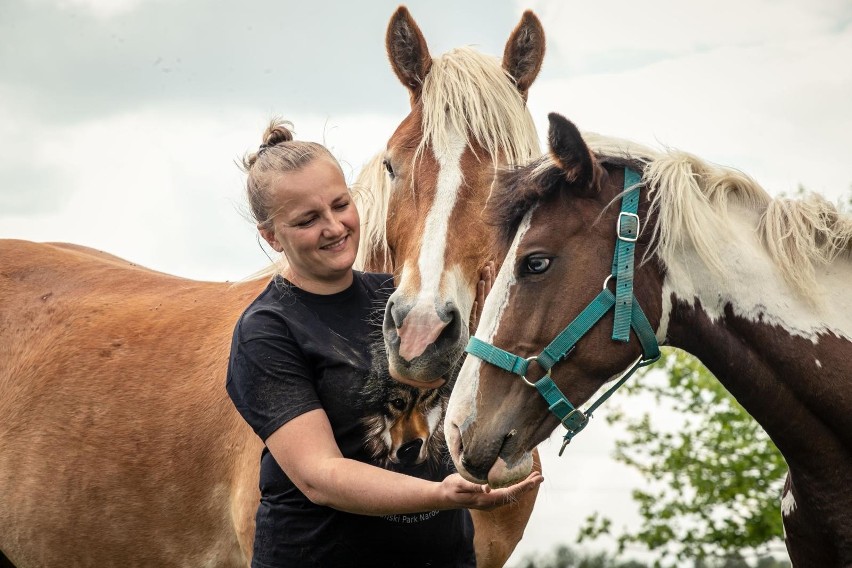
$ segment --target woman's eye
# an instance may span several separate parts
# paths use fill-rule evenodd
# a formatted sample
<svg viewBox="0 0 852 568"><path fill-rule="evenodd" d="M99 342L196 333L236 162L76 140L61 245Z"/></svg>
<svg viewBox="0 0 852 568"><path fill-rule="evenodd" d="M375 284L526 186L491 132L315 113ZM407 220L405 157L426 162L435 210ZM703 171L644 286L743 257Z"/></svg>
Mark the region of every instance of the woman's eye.
<svg viewBox="0 0 852 568"><path fill-rule="evenodd" d="M334 206L335 210L342 211L348 208L350 202L348 201L344 202L342 202L337 204Z"/></svg>
<svg viewBox="0 0 852 568"><path fill-rule="evenodd" d="M383 159L383 164L388 174L392 180L395 178L395 174L392 166L389 160L385 159L384 161Z"/></svg>
<svg viewBox="0 0 852 568"><path fill-rule="evenodd" d="M297 227L309 227L313 225L317 218L316 217L312 217L312 218L307 219L296 224Z"/></svg>
<svg viewBox="0 0 852 568"><path fill-rule="evenodd" d="M524 266L524 272L530 274L540 274L546 271L549 267L551 263L551 258L539 256L531 256L526 259Z"/></svg>

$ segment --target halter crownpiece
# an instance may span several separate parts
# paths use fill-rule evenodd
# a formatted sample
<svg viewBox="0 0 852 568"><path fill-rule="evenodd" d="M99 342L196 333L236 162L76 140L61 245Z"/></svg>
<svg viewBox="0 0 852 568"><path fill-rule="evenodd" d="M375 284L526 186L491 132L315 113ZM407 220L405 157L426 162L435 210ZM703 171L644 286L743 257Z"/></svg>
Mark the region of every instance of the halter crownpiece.
<svg viewBox="0 0 852 568"><path fill-rule="evenodd" d="M656 362L660 357L659 346L654 332L633 293L634 251L641 225L638 210L641 175L626 167L621 208L616 225L616 244L611 273L604 282L603 289L577 317L537 356L523 358L474 337L470 338L466 351L482 360L521 377L524 382L535 387L547 403L550 410L567 430L559 453L560 457L571 439L586 426L594 411L620 387L639 368ZM614 307L613 341L628 342L631 328L636 333L643 353L621 376L616 383L585 411L575 408L551 378L551 368L571 353L580 339L610 310ZM533 384L525 378L531 361L536 361L547 373ZM615 294L608 289L607 283L615 278Z"/></svg>

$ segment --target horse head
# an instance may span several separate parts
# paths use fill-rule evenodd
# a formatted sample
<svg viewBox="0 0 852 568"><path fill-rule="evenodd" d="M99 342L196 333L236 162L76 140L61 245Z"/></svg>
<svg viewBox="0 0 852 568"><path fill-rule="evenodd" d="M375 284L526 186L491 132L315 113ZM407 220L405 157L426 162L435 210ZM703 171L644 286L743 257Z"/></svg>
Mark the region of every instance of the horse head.
<svg viewBox="0 0 852 568"><path fill-rule="evenodd" d="M501 174L487 210L509 250L486 301L474 342L491 345L511 355L524 371L518 375L476 356L466 357L448 406L445 429L449 449L460 473L471 480L504 486L528 475L532 462L531 451L561 423L534 385L547 374L566 399L577 407L589 399L601 386L643 354L643 348L629 327L622 341L613 340L614 313L611 308L570 347L571 353L556 353L545 365L543 351L580 312L612 286L613 262L620 203L626 168L641 173L644 164L626 159L601 159L591 151L574 124L552 113L549 134L550 154L525 167ZM655 263L636 261L633 294L655 327L660 320L662 275ZM632 226L636 258L640 260L648 249L650 229ZM647 219L647 199L638 204L638 218Z"/></svg>
<svg viewBox="0 0 852 568"><path fill-rule="evenodd" d="M495 258L494 231L480 217L490 194L495 168L524 163L539 154L537 135L525 103L527 91L540 70L544 49L543 26L531 12L526 12L507 42L502 61L462 47L432 59L423 35L408 11L401 6L390 21L386 39L388 55L396 75L409 92L412 109L389 140L383 161L391 187L387 206L386 241L397 288L387 304L383 328L392 377L416 386L428 386L447 378L456 369L469 335L469 321L481 267Z"/></svg>

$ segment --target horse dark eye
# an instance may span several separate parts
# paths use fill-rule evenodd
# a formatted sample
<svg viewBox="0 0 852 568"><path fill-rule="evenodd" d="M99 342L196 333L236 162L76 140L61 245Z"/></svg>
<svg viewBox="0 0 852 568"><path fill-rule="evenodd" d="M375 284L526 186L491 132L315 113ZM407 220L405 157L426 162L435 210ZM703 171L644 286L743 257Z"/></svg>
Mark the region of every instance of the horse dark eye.
<svg viewBox="0 0 852 568"><path fill-rule="evenodd" d="M388 174L392 180L395 178L395 174L392 166L389 160L385 159L384 161L383 159L383 164Z"/></svg>
<svg viewBox="0 0 852 568"><path fill-rule="evenodd" d="M524 272L531 274L540 274L544 272L550 267L551 259L547 257L537 256L531 256L526 259L524 267Z"/></svg>
<svg viewBox="0 0 852 568"><path fill-rule="evenodd" d="M405 407L405 401L401 398L396 398L391 401L391 405L398 410L403 410Z"/></svg>

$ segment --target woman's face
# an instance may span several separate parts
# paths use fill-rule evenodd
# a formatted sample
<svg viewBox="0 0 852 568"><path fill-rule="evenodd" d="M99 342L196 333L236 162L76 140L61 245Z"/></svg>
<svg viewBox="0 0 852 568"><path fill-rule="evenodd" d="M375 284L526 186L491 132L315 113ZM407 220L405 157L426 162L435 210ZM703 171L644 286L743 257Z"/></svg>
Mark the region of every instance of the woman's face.
<svg viewBox="0 0 852 568"><path fill-rule="evenodd" d="M260 233L273 249L285 255L289 265L284 275L300 287L310 292L327 294L343 290L352 283L352 269L359 242L359 215L338 165L327 158L321 157L313 160L299 170L282 174L272 185L271 198L272 228L259 228Z"/></svg>

